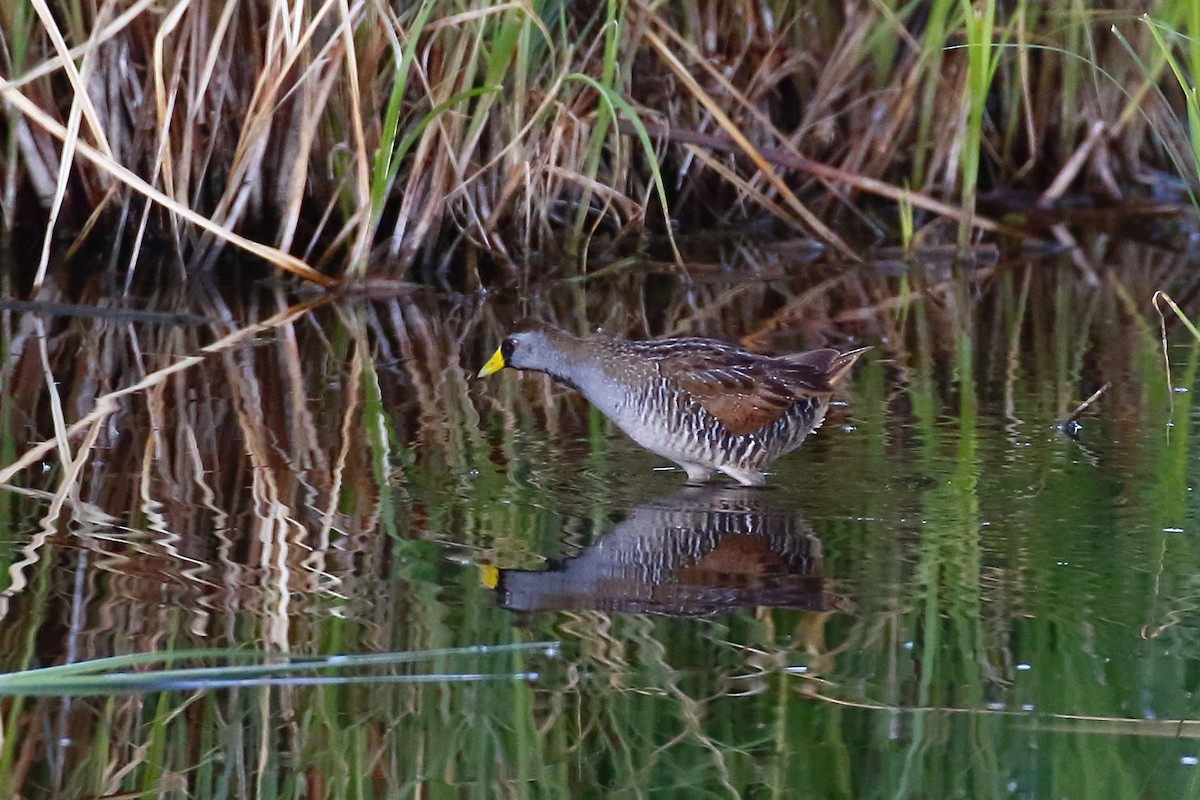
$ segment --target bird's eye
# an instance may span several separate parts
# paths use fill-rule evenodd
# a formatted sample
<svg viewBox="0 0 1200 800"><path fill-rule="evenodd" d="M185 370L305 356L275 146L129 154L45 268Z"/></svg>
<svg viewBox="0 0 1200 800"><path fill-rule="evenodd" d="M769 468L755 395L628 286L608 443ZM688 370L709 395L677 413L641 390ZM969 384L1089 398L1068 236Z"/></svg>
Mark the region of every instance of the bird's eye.
<svg viewBox="0 0 1200 800"><path fill-rule="evenodd" d="M502 342L500 350L502 357L506 363L510 362L514 350L516 346L516 341L514 337L507 337Z"/></svg>

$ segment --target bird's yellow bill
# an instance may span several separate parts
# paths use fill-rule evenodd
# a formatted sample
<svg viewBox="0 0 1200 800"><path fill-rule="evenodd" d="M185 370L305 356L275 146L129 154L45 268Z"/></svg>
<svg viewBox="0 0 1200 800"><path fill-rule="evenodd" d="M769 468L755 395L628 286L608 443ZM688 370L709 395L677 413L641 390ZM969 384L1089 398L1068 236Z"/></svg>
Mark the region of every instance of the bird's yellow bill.
<svg viewBox="0 0 1200 800"><path fill-rule="evenodd" d="M491 590L495 590L499 584L500 570L496 567L492 565L479 565L479 571L480 583L485 588Z"/></svg>
<svg viewBox="0 0 1200 800"><path fill-rule="evenodd" d="M502 369L507 366L500 347L499 347L491 357L480 370L476 376L480 378L490 375Z"/></svg>

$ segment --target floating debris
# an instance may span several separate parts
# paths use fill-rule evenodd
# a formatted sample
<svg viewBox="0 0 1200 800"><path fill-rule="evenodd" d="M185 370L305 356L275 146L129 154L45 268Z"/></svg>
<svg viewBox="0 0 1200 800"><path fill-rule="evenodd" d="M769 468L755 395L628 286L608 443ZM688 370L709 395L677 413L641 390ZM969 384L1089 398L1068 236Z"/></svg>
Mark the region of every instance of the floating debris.
<svg viewBox="0 0 1200 800"><path fill-rule="evenodd" d="M1077 421L1085 411L1096 402L1111 386L1111 382L1107 382L1074 409L1066 419L1055 423L1054 428L1073 438L1083 426Z"/></svg>

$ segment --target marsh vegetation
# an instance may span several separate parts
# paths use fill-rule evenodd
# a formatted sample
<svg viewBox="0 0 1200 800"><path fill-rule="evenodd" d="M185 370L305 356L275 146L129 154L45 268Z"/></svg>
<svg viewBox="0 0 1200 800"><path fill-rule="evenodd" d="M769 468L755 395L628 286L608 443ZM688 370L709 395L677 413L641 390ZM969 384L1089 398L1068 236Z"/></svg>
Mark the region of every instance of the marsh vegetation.
<svg viewBox="0 0 1200 800"><path fill-rule="evenodd" d="M0 173L0 643L0 797L338 798L455 796L1182 797L1197 793L1197 452L1192 435L1199 345L1173 313L1159 320L1150 296L1160 289L1194 317L1200 282L1192 250L1200 6L1183 0L1149 3L1148 15L1086 2L608 3L357 2L20 2L0 3ZM682 473L636 447L569 389L507 372L485 387L470 379L514 320L531 316L563 328L638 338L699 333L771 352L874 344L818 432L774 467L767 489L682 488ZM1106 385L1071 427L1056 424Z"/></svg>
<svg viewBox="0 0 1200 800"><path fill-rule="evenodd" d="M1038 233L1080 208L1121 205L1125 214L1160 214L1196 181L1193 76L1200 65L1197 10L1188 0L1152 2L1149 14L1067 0L1051 2L807 3L488 3L448 0L401 3L63 2L21 1L0 8L4 71L3 230L38 266L73 259L129 288L143 259L168 280L216 266L219 251L232 245L307 279L407 277L415 266L472 285L529 270L535 275L583 269L615 239L635 253L641 236L702 227L764 225L777 234L806 237L838 257L854 259L872 244L965 245L978 235ZM1064 227L1053 236L1074 242Z"/></svg>

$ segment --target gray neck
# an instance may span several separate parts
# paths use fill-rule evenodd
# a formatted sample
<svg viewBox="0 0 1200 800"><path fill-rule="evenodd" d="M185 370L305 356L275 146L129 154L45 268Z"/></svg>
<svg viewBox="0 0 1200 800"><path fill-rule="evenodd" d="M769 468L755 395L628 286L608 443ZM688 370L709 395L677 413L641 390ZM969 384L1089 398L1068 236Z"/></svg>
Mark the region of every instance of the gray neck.
<svg viewBox="0 0 1200 800"><path fill-rule="evenodd" d="M550 347L546 348L542 355L538 368L559 382L580 391L593 405L601 395L600 389L609 383L597 361L597 354L589 348L583 347L580 339L564 332L555 331L549 335L553 337Z"/></svg>
<svg viewBox="0 0 1200 800"><path fill-rule="evenodd" d="M592 359L585 357L572 359L557 353L551 363L547 364L544 371L557 381L573 388L582 393L590 401L594 401L595 392L604 382L604 376Z"/></svg>

